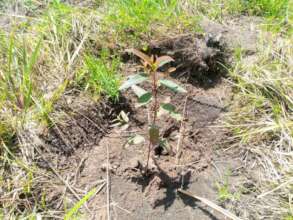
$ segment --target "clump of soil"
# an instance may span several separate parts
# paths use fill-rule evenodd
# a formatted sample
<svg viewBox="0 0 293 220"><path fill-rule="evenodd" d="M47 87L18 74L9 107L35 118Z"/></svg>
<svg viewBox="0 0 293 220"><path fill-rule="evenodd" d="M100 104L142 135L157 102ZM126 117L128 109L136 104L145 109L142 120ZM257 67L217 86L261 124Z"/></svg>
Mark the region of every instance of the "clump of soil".
<svg viewBox="0 0 293 220"><path fill-rule="evenodd" d="M206 87L210 87L215 85L225 73L225 70L223 69L223 65L226 65L227 55L227 51L225 51L225 44L220 37L213 35L187 34L185 35L177 36L173 38L165 39L164 40L151 42L149 49L149 54L168 55L174 58L175 62L174 66L178 69L176 72L172 74L173 77L178 78L188 78L189 83L191 83L196 86Z"/></svg>

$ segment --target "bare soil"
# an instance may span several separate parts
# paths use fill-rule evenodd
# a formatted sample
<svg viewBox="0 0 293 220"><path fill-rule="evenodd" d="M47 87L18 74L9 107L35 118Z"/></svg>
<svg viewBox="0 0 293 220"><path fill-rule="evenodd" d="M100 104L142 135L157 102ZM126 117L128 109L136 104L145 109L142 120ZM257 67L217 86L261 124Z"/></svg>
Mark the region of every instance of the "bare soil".
<svg viewBox="0 0 293 220"><path fill-rule="evenodd" d="M136 98L130 91L123 95L117 104L103 99L98 104L84 94L73 90L68 92L58 104L55 110L64 113L60 115L61 120L41 135L51 152L50 161L58 171L72 186L81 195L95 187L99 188L101 181L107 178L107 165L110 170L110 196L112 217L116 219L223 219L224 217L198 202L177 193L178 188L186 189L195 194L216 202L218 197L217 183L222 181L227 171L232 172L231 181L254 188L253 182L249 182L246 176L240 176L239 172L242 168L238 152L232 151L223 152L223 148L231 144L230 135L228 131L222 128L220 120L227 110L232 99L231 87L224 78L224 72L219 63L227 62L229 55L227 43L229 30L223 38L217 36L221 32L214 32L209 35L185 35L174 38L151 42L149 53L166 54L173 56L176 61L173 65L177 67L177 71L171 76L188 91L187 94L177 94L166 89L162 88L159 95L161 102L168 96L181 114L186 105L186 117L183 130L181 123L166 116L159 118L161 136L165 138L169 145L168 150L160 149L153 154L150 166L150 173L147 177L141 174L141 167L145 166L148 141L138 144L130 144L129 139L135 135L140 134L147 140L148 112L146 108L135 108ZM104 188L87 203L88 207L91 211L92 219L106 219L107 192ZM53 205L57 210L66 193L67 202L72 204L77 202L70 192L61 189L53 191L49 197L56 199ZM126 75L137 72L139 68L136 61L126 54L126 62L122 72ZM118 126L113 128L114 120L122 110L128 114L129 120L128 127L124 129ZM237 215L248 217L241 205L234 201L220 204L229 208ZM175 154L180 135L184 138L181 145L182 151L178 165ZM46 168L48 162L40 161L39 165ZM107 148L110 153L107 160ZM214 25L210 23L208 27ZM218 30L223 31L223 27Z"/></svg>

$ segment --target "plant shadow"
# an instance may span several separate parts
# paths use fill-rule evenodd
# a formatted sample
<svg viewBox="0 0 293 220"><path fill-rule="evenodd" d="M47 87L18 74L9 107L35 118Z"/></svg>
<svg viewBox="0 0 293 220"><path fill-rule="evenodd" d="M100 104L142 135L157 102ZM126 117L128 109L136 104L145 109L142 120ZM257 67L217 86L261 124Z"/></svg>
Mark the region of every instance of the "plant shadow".
<svg viewBox="0 0 293 220"><path fill-rule="evenodd" d="M184 205L191 207L193 209L199 209L212 220L220 220L216 216L211 213L207 208L200 204L198 204L198 201L186 195L177 192L177 190L181 188L181 189L185 190L189 189L189 186L191 182L191 170L187 171L185 174L172 177L166 172L160 168L160 166L154 161L157 168L156 172L149 173L149 175L142 175L132 178L132 181L142 186L142 192L145 192L152 183L152 181L156 181L156 179L160 179L159 189L164 188L165 190L165 197L155 200L153 207L154 209L163 206L165 211L166 210L171 207L177 199L181 199Z"/></svg>

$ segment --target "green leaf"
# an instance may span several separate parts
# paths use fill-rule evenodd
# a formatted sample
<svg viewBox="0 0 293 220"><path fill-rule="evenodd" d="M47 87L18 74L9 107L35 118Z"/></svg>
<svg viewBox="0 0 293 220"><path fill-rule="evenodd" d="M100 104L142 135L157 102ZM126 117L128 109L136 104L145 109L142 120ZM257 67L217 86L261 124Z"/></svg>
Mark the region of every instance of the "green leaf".
<svg viewBox="0 0 293 220"><path fill-rule="evenodd" d="M138 102L141 104L145 104L149 103L150 99L151 101L152 95L150 92L148 92L138 98Z"/></svg>
<svg viewBox="0 0 293 220"><path fill-rule="evenodd" d="M175 112L176 108L175 106L169 103L161 103L161 107L169 113L174 112Z"/></svg>
<svg viewBox="0 0 293 220"><path fill-rule="evenodd" d="M129 88L134 85L138 84L148 79L147 75L142 73L138 74L136 74L129 77L128 78L120 87L119 90L124 90Z"/></svg>
<svg viewBox="0 0 293 220"><path fill-rule="evenodd" d="M151 100L152 96L153 95L149 92L138 86L134 85L131 87L135 94L137 95L139 104L142 105L146 104Z"/></svg>
<svg viewBox="0 0 293 220"><path fill-rule="evenodd" d="M64 220L68 220L72 219L72 218L78 211L81 207L83 205L95 194L97 189L95 188L90 191L79 201L65 214Z"/></svg>
<svg viewBox="0 0 293 220"><path fill-rule="evenodd" d="M186 93L187 91L185 89L174 82L170 80L164 79L160 79L160 81L159 79L160 83L173 91L177 92Z"/></svg>
<svg viewBox="0 0 293 220"><path fill-rule="evenodd" d="M176 107L173 105L169 103L163 103L159 106L161 106L161 108L169 114L170 114L170 116L178 121L182 120L183 118L181 114L177 112L176 111Z"/></svg>

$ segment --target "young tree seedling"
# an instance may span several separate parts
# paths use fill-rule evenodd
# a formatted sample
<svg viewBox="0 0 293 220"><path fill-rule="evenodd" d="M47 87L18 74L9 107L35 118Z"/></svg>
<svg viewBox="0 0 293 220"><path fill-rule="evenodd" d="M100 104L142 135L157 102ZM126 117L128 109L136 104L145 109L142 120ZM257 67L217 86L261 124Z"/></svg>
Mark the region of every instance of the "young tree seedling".
<svg viewBox="0 0 293 220"><path fill-rule="evenodd" d="M158 96L158 92L161 85L162 85L172 90L172 91L185 93L187 91L185 89L174 82L164 77L165 76L176 70L176 68L170 68L163 73L158 70L168 63L175 61L169 56L162 56L158 57L153 55L149 56L140 51L134 49L130 49L126 52L132 53L140 58L140 60L143 65L144 72L129 76L127 80L124 82L120 88L120 90L125 90L131 88L138 98L138 106L148 105L151 113L151 117L148 130L149 137L149 141L147 157L147 161L145 171L147 174L150 156L151 152L154 148L160 144L160 131L159 127L157 123L158 117L158 113L160 108L166 112L170 114L170 116L180 121L182 118L180 114L176 112L176 107L169 103L159 103ZM151 83L151 91L147 91L137 85L145 82Z"/></svg>

